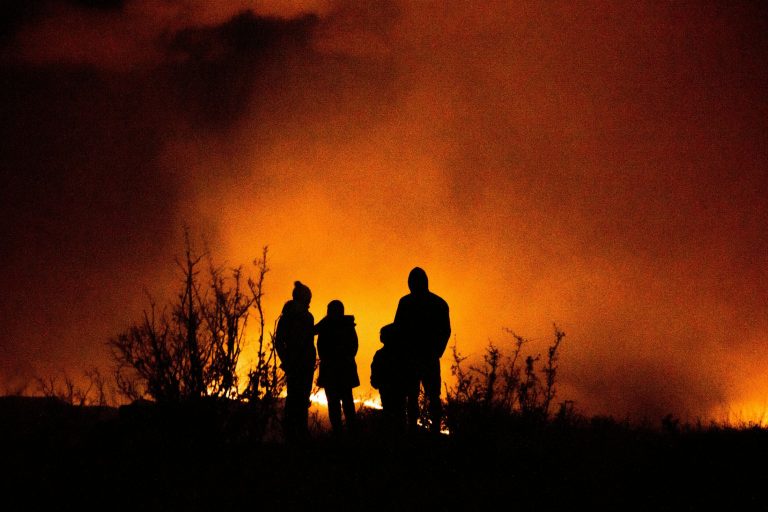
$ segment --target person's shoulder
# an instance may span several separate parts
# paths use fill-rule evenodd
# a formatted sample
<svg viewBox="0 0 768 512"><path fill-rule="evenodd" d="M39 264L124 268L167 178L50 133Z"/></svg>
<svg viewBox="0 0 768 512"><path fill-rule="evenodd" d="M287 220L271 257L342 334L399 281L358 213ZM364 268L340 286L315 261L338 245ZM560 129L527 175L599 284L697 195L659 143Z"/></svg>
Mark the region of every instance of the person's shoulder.
<svg viewBox="0 0 768 512"><path fill-rule="evenodd" d="M410 304L414 301L414 297L413 294L408 294L403 296L402 296L399 301L399 305L406 305Z"/></svg>
<svg viewBox="0 0 768 512"><path fill-rule="evenodd" d="M431 299L434 303L438 304L447 308L448 306L447 302L441 297L434 293L430 291L430 295Z"/></svg>

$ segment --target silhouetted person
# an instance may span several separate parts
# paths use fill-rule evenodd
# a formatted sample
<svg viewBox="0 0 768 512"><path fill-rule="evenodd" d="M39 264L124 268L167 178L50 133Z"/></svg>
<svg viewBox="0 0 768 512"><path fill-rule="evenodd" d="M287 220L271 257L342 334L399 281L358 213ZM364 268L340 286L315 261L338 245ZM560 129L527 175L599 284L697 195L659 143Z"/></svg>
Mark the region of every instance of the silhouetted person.
<svg viewBox="0 0 768 512"><path fill-rule="evenodd" d="M402 340L398 335L396 325L388 324L380 329L380 340L384 346L375 352L371 365L371 386L379 391L386 425L391 430L395 432L403 432L406 427L406 407L410 400L417 404L418 398L418 382L415 377L410 357L405 352Z"/></svg>
<svg viewBox="0 0 768 512"><path fill-rule="evenodd" d="M440 399L441 388L440 359L444 352L451 334L448 305L442 298L429 291L427 273L419 267L414 267L408 277L409 294L400 299L395 317L394 323L412 359L417 380L424 390L428 403L431 427L434 432L439 432L442 415L442 405ZM407 404L409 429L415 429L418 416L418 402Z"/></svg>
<svg viewBox="0 0 768 512"><path fill-rule="evenodd" d="M308 411L316 358L314 342L314 317L308 310L311 300L311 290L299 281L295 281L292 294L293 299L285 303L276 329L275 344L286 378L287 394L284 411L284 426L287 439L299 439L306 438L308 434Z"/></svg>
<svg viewBox="0 0 768 512"><path fill-rule="evenodd" d="M355 428L356 420L355 406L351 389L360 385L355 358L358 348L358 339L355 327L354 315L344 315L344 304L337 299L328 303L327 314L315 327L317 334L317 348L320 361L319 375L317 381L318 386L324 388L328 404L329 416L334 434L340 434L342 430L342 407L347 428L351 430Z"/></svg>

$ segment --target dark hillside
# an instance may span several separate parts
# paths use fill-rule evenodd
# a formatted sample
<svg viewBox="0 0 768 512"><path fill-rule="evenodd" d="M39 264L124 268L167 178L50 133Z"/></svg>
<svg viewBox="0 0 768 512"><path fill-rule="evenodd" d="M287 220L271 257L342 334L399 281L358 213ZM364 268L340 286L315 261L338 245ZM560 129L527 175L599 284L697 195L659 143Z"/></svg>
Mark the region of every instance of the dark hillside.
<svg viewBox="0 0 768 512"><path fill-rule="evenodd" d="M704 510L718 504L764 510L763 488L768 480L768 432L762 429L673 429L666 431L636 428L607 419L534 426L509 420L502 428L489 428L486 435L392 437L380 432L375 410L366 414L361 432L355 438L333 439L321 432L302 446L256 440L261 431L253 426L259 416L241 406L212 403L161 408L150 403L121 409L74 407L49 399L7 397L0 399L3 456L9 495L34 509L55 498L62 508L114 508L130 510L220 510L230 508L259 510L338 509L476 509L480 506L541 509L586 507L598 509Z"/></svg>

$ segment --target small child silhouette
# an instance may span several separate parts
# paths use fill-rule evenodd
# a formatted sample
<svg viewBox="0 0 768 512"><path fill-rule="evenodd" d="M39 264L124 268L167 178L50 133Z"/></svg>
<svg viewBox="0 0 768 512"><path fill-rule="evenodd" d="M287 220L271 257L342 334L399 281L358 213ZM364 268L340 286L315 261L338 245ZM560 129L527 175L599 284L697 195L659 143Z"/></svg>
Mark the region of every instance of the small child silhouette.
<svg viewBox="0 0 768 512"><path fill-rule="evenodd" d="M384 346L375 352L371 367L371 386L379 391L385 418L388 426L395 431L403 431L406 425L406 406L410 400L418 400L418 387L414 379L412 367L410 360L404 353L401 341L397 333L397 327L393 324L388 324L380 329L380 339ZM408 418L408 426L415 429L416 423L416 418Z"/></svg>

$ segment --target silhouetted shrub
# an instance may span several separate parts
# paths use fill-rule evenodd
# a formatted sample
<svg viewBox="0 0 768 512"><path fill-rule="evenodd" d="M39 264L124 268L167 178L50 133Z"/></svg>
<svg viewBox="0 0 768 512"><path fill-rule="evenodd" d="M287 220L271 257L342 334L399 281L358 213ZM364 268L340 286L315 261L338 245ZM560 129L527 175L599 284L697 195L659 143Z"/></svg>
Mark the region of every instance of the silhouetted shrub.
<svg viewBox="0 0 768 512"><path fill-rule="evenodd" d="M141 319L109 341L116 366L115 377L120 393L131 400L148 398L161 403L172 403L205 397L245 401L273 411L284 381L272 343L265 343L265 325L262 304L265 276L268 271L266 246L260 258L254 261L256 278L246 278L242 266L228 270L214 264L209 255L207 273L200 271L202 257L195 254L187 237L184 259L177 262L184 278L175 301L160 309L152 298ZM250 371L247 384L241 387L238 377L237 368L252 308L256 310L259 326L256 367Z"/></svg>
<svg viewBox="0 0 768 512"><path fill-rule="evenodd" d="M55 398L67 404L79 406L96 406L103 407L115 402L114 390L110 385L97 367L93 367L83 372L83 378L78 382L65 372L60 375L50 375L46 377L36 377L36 390L39 395L50 398Z"/></svg>
<svg viewBox="0 0 768 512"><path fill-rule="evenodd" d="M466 357L459 352L455 343L452 347L453 361L451 371L456 380L455 385L447 389L446 423L452 432L459 433L477 429L486 429L491 425L498 427L511 421L517 424L545 422L551 418L551 410L557 391L556 381L558 366L558 351L566 334L554 325L554 338L547 351L543 367L539 369L536 364L541 360L540 354L524 356L522 350L528 340L507 329L514 341L512 353L506 356L500 348L490 342L483 356L483 365L465 365ZM562 403L555 417L561 423L574 417L573 402L567 401Z"/></svg>

